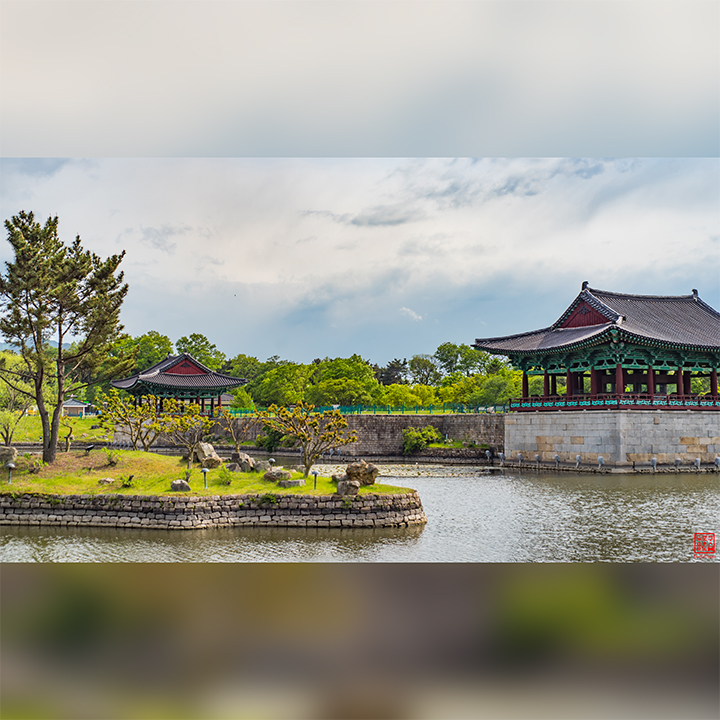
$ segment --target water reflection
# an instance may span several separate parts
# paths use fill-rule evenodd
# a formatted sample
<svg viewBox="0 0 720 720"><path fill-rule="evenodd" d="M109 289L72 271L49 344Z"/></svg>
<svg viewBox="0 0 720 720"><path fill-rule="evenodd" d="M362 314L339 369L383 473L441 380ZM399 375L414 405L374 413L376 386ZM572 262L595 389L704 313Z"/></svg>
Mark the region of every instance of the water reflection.
<svg viewBox="0 0 720 720"><path fill-rule="evenodd" d="M93 528L75 529L24 527L3 528L0 537L0 559L7 562L341 562L657 562L714 561L693 556L694 532L720 532L720 476L711 474L609 475L525 472L486 474L469 467L381 465L381 478L389 484L412 486L419 491L428 519L428 526L403 529L238 528L173 532L167 531ZM322 474L339 471L339 466L321 466Z"/></svg>

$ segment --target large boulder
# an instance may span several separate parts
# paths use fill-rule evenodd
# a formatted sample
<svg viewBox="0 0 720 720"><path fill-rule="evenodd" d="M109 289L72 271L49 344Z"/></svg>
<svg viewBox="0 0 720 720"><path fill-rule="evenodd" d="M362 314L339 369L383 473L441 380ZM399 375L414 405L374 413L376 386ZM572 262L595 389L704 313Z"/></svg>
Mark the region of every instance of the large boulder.
<svg viewBox="0 0 720 720"><path fill-rule="evenodd" d="M223 462L210 443L201 442L196 446L195 453L195 458L201 465L203 467L210 469L215 469L221 466Z"/></svg>
<svg viewBox="0 0 720 720"><path fill-rule="evenodd" d="M176 480L171 482L171 491L190 491L191 489L189 483L185 480Z"/></svg>
<svg viewBox="0 0 720 720"><path fill-rule="evenodd" d="M245 453L233 453L232 459L240 466L240 471L245 472L251 472L255 471L256 467L255 461L252 457Z"/></svg>
<svg viewBox="0 0 720 720"><path fill-rule="evenodd" d="M337 489L337 494L342 496L353 495L357 495L359 491L360 486L360 482L356 480L342 480L338 482Z"/></svg>
<svg viewBox="0 0 720 720"><path fill-rule="evenodd" d="M292 477L292 473L289 471L282 468L272 468L265 473L263 477L266 480L276 482L280 480L290 480Z"/></svg>
<svg viewBox="0 0 720 720"><path fill-rule="evenodd" d="M255 460L254 465L254 470L257 472L264 472L268 470L272 469L272 465L266 460Z"/></svg>
<svg viewBox="0 0 720 720"><path fill-rule="evenodd" d="M0 465L4 465L6 463L11 461L14 462L17 458L17 449L13 447L9 446L0 446Z"/></svg>
<svg viewBox="0 0 720 720"><path fill-rule="evenodd" d="M350 481L358 481L362 485L370 485L374 484L375 480L379 473L379 469L373 464L369 464L362 460L360 461L349 464L346 469L346 475Z"/></svg>

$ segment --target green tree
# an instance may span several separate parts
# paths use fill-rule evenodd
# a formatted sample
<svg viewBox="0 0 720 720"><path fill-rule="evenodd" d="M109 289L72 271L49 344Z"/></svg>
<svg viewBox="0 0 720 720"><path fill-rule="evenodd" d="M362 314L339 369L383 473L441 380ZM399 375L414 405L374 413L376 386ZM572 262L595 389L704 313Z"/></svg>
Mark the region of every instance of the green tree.
<svg viewBox="0 0 720 720"><path fill-rule="evenodd" d="M414 355L409 362L409 371L414 383L425 385L434 385L438 383L442 376L433 357L425 353L420 355Z"/></svg>
<svg viewBox="0 0 720 720"><path fill-rule="evenodd" d="M174 445L185 448L187 455L187 470L192 467L193 458L198 445L209 434L216 422L215 418L209 417L201 414L199 405L195 403L181 403L174 399L163 399L163 413L158 415L154 425L157 430L168 438Z"/></svg>
<svg viewBox="0 0 720 720"><path fill-rule="evenodd" d="M173 353L173 345L169 337L152 330L144 334L136 337L124 334L117 338L113 344L111 352L117 355L135 355L135 365L131 372L143 371L163 360Z"/></svg>
<svg viewBox="0 0 720 720"><path fill-rule="evenodd" d="M268 364L261 363L258 358L243 354L239 354L225 363L222 370L233 376L242 378L250 382L255 379L270 367L264 367ZM276 366L273 363L272 367Z"/></svg>
<svg viewBox="0 0 720 720"><path fill-rule="evenodd" d="M356 354L348 358L343 358L316 360L313 364L311 383L306 390L304 400L317 406L334 404L345 405L353 405L370 404L380 387L376 379L372 366L360 356Z"/></svg>
<svg viewBox="0 0 720 720"><path fill-rule="evenodd" d="M6 446L11 445L14 433L22 417L26 415L32 403L32 385L23 382L21 378L23 362L20 356L10 351L1 351L0 356L0 367L18 373L14 386L9 384L0 377L0 436ZM50 397L52 393L50 387L45 387L46 397ZM18 389L22 387L23 393Z"/></svg>
<svg viewBox="0 0 720 720"><path fill-rule="evenodd" d="M325 452L356 441L357 437L355 431L347 432L348 422L338 411L327 411L315 414L313 405L300 402L291 410L273 405L266 411L257 413L257 417L266 425L288 437L294 438L301 447L304 475L306 479L314 462Z"/></svg>
<svg viewBox="0 0 720 720"><path fill-rule="evenodd" d="M108 393L98 393L98 404L102 410L101 419L101 424L108 434L112 435L118 431L127 433L133 448L137 450L139 444L147 452L161 432L157 426L158 414L157 410L158 400L155 396L149 395L139 399L137 403L130 397L126 395L121 396L116 389L112 388Z"/></svg>
<svg viewBox="0 0 720 720"><path fill-rule="evenodd" d="M309 365L290 363L286 363L277 366L263 375L259 383L247 386L255 402L261 405L266 406L273 404L282 405L294 404L303 400L307 388L313 371L313 366Z"/></svg>
<svg viewBox="0 0 720 720"><path fill-rule="evenodd" d="M252 417L235 418L227 409L222 409L218 415L216 420L221 429L231 438L237 453L240 453L240 445L247 436L250 431L256 426L257 422L256 418Z"/></svg>
<svg viewBox="0 0 720 720"><path fill-rule="evenodd" d="M448 376L458 371L467 377L474 374L483 373L491 359L490 354L475 349L466 344L458 345L447 341L438 347L433 357L437 363Z"/></svg>
<svg viewBox="0 0 720 720"><path fill-rule="evenodd" d="M395 358L384 367L375 367L376 379L383 385L400 384L407 382L407 376L409 371L408 367L408 363L406 359L402 360Z"/></svg>
<svg viewBox="0 0 720 720"><path fill-rule="evenodd" d="M197 360L216 372L220 367L226 363L226 355L221 351L203 335L198 333L193 333L188 337L181 337L176 343L176 347L179 353L187 353L193 356Z"/></svg>
<svg viewBox="0 0 720 720"><path fill-rule="evenodd" d="M36 222L32 213L21 212L5 223L15 260L6 264L6 273L0 277L0 334L16 347L25 364L20 374L0 367L0 377L23 393L19 380L32 386L30 395L36 404L43 431L43 462L52 463L56 456L62 406L66 396L105 378L97 376L99 369L109 377L125 374L132 366L132 360L123 356L107 362L108 347L122 328L119 322L120 309L128 290L121 272L116 274L125 252L104 259L82 248L79 235L68 247L58 237L58 217L50 217L43 226ZM44 391L49 377L53 378L56 395L50 404ZM51 340L58 344L56 352L51 351ZM74 339L73 347L68 349L68 343Z"/></svg>

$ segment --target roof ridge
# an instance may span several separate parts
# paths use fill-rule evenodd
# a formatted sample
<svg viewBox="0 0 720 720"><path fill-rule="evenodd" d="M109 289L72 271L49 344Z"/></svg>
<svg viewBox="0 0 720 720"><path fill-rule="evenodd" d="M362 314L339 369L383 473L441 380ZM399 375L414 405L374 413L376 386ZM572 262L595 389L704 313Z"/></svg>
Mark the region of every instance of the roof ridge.
<svg viewBox="0 0 720 720"><path fill-rule="evenodd" d="M612 291L608 291L587 287L585 290L593 294L598 293L605 295L618 297L621 298L632 298L643 299L676 300L681 299L692 300L696 298L700 301L700 298L694 294L686 295L645 295L625 293L621 293Z"/></svg>

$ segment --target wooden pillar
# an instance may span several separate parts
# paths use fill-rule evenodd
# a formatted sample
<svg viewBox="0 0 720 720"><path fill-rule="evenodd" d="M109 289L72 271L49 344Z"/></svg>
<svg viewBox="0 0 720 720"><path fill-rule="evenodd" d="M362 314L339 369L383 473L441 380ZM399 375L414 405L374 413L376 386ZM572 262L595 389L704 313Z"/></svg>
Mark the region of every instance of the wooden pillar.
<svg viewBox="0 0 720 720"><path fill-rule="evenodd" d="M718 388L717 369L713 367L711 374L711 395L716 396L718 395Z"/></svg>
<svg viewBox="0 0 720 720"><path fill-rule="evenodd" d="M568 369L566 372L566 396L569 397L573 395L573 378L574 374Z"/></svg>
<svg viewBox="0 0 720 720"><path fill-rule="evenodd" d="M555 396L557 395L557 377L554 373L551 377L551 394Z"/></svg>
<svg viewBox="0 0 720 720"><path fill-rule="evenodd" d="M544 397L547 398L550 394L550 378L546 368L544 374Z"/></svg>
<svg viewBox="0 0 720 720"><path fill-rule="evenodd" d="M683 378L683 387L685 395L692 395L691 382L691 372L685 372Z"/></svg>
<svg viewBox="0 0 720 720"><path fill-rule="evenodd" d="M683 373L682 368L678 368L676 375L676 381L677 395L682 396L684 390Z"/></svg>
<svg viewBox="0 0 720 720"><path fill-rule="evenodd" d="M654 396L655 391L654 374L654 370L652 366L648 366L647 373L647 392L649 396Z"/></svg>
<svg viewBox="0 0 720 720"><path fill-rule="evenodd" d="M616 394L624 394L624 390L625 386L624 381L624 375L622 365L621 363L616 363L616 376L615 380L616 390Z"/></svg>
<svg viewBox="0 0 720 720"><path fill-rule="evenodd" d="M204 413L205 411L205 400L204 396L201 400L201 412Z"/></svg>
<svg viewBox="0 0 720 720"><path fill-rule="evenodd" d="M214 398L210 398L210 416L213 416L214 414L214 402L215 398L213 397Z"/></svg>
<svg viewBox="0 0 720 720"><path fill-rule="evenodd" d="M523 397L525 398L529 397L529 385L527 372L523 370L522 385L522 389Z"/></svg>

